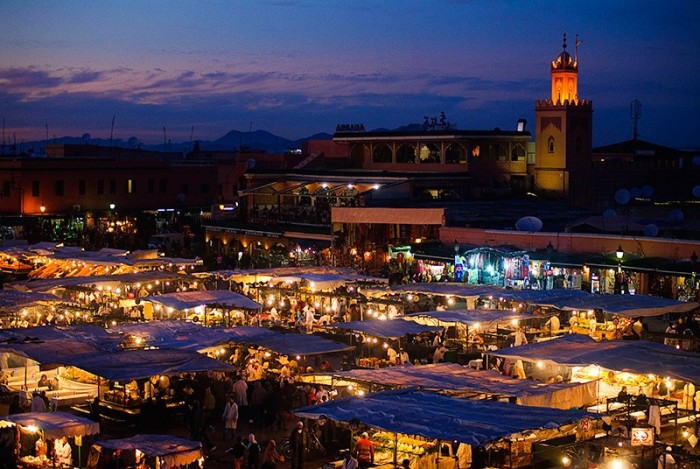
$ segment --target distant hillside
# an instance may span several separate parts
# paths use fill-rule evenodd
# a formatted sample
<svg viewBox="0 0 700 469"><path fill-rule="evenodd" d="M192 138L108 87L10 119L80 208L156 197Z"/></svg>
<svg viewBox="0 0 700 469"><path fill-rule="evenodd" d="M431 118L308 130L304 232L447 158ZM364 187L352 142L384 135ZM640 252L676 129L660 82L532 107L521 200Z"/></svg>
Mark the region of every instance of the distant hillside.
<svg viewBox="0 0 700 469"><path fill-rule="evenodd" d="M303 142L310 140L330 140L333 135L326 133L317 133L311 136L293 140L283 138L263 130L258 130L251 132L244 132L233 130L218 139L213 141L199 140L200 149L214 151L234 151L242 149L263 151L269 153L282 153L292 149L300 148ZM88 133L80 137L67 136L45 140L26 142L17 145L16 153L43 154L47 143L52 144L89 144L107 147L111 146L126 148L141 148L154 151L187 152L192 150L192 142L171 142L167 144L141 144L136 137L132 137L127 140L119 139L108 140L110 139L91 138ZM4 151L8 153L12 151L7 144Z"/></svg>

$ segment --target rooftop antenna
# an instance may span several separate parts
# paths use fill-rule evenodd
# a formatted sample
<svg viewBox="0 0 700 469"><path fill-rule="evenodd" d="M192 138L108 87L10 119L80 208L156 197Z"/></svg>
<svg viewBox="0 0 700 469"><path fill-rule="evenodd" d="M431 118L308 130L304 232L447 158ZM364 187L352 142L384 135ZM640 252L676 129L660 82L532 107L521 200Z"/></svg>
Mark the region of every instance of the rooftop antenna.
<svg viewBox="0 0 700 469"><path fill-rule="evenodd" d="M630 105L630 115L633 122L633 140L637 141L638 137L638 123L641 117L641 103L638 99L634 99Z"/></svg>
<svg viewBox="0 0 700 469"><path fill-rule="evenodd" d="M111 125L110 138L110 147L114 146L113 145L113 134L115 122L116 114L114 114L113 117Z"/></svg>
<svg viewBox="0 0 700 469"><path fill-rule="evenodd" d="M191 132L189 144L189 147L191 150L192 146L193 134L194 130L194 126L191 127Z"/></svg>
<svg viewBox="0 0 700 469"><path fill-rule="evenodd" d="M2 153L4 156L5 152L5 119L3 116L2 123Z"/></svg>
<svg viewBox="0 0 700 469"><path fill-rule="evenodd" d="M45 123L46 140L47 144L49 141L49 136L48 125L49 124Z"/></svg>
<svg viewBox="0 0 700 469"><path fill-rule="evenodd" d="M164 150L167 150L167 139L166 128L167 127L163 126L164 145Z"/></svg>

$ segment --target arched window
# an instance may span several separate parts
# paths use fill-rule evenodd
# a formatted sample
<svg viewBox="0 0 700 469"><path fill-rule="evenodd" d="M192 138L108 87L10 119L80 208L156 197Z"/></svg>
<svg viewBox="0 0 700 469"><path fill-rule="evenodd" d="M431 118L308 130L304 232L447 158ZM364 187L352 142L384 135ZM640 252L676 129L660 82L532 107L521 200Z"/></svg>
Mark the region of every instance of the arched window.
<svg viewBox="0 0 700 469"><path fill-rule="evenodd" d="M496 161L506 161L507 159L506 154L507 156L507 147L503 144L497 143L493 143L489 145L489 160Z"/></svg>
<svg viewBox="0 0 700 469"><path fill-rule="evenodd" d="M511 161L524 161L525 159L526 154L525 150L522 145L518 144L517 144L512 148L511 153Z"/></svg>
<svg viewBox="0 0 700 469"><path fill-rule="evenodd" d="M415 163L415 146L408 144L402 144L397 150L397 163Z"/></svg>
<svg viewBox="0 0 700 469"><path fill-rule="evenodd" d="M373 155L373 162L378 163L390 163L392 160L392 152L389 146L385 144L381 144L374 148Z"/></svg>
<svg viewBox="0 0 700 469"><path fill-rule="evenodd" d="M555 149L555 142L554 137L552 137L550 136L548 140L548 153L554 153Z"/></svg>
<svg viewBox="0 0 700 469"><path fill-rule="evenodd" d="M440 151L437 145L430 143L426 144L421 145L419 155L420 153L420 163L440 163Z"/></svg>
<svg viewBox="0 0 700 469"><path fill-rule="evenodd" d="M451 143L447 148L445 152L445 163L458 163L466 161L466 152L464 148L461 144L455 143Z"/></svg>

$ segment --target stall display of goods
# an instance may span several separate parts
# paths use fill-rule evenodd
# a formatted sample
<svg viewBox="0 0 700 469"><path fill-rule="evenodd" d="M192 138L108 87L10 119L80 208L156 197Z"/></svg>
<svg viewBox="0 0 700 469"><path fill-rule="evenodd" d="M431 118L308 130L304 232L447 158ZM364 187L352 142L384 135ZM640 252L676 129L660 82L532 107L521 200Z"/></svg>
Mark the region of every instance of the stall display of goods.
<svg viewBox="0 0 700 469"><path fill-rule="evenodd" d="M377 358L379 357L368 357L366 358L360 358L358 361L358 365L363 368L378 368L390 366L390 364L388 360Z"/></svg>
<svg viewBox="0 0 700 469"><path fill-rule="evenodd" d="M89 384L97 384L97 377L90 373L71 366L69 366L62 369L60 376L62 378L80 383Z"/></svg>
<svg viewBox="0 0 700 469"><path fill-rule="evenodd" d="M422 455L434 451L436 447L436 442L407 436L402 436L395 440L393 434L385 432L378 432L371 437L375 445L375 451L388 450L393 455L395 445L398 452L404 454Z"/></svg>

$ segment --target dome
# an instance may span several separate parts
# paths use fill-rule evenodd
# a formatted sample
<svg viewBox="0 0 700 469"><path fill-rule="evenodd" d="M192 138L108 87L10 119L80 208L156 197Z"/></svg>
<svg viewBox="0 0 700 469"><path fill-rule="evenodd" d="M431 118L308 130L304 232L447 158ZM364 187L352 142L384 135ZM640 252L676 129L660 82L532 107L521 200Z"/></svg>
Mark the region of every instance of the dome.
<svg viewBox="0 0 700 469"><path fill-rule="evenodd" d="M552 62L551 66L553 70L564 70L568 69L573 70L577 70L577 64L569 53L564 50L564 51L560 53L556 60Z"/></svg>

